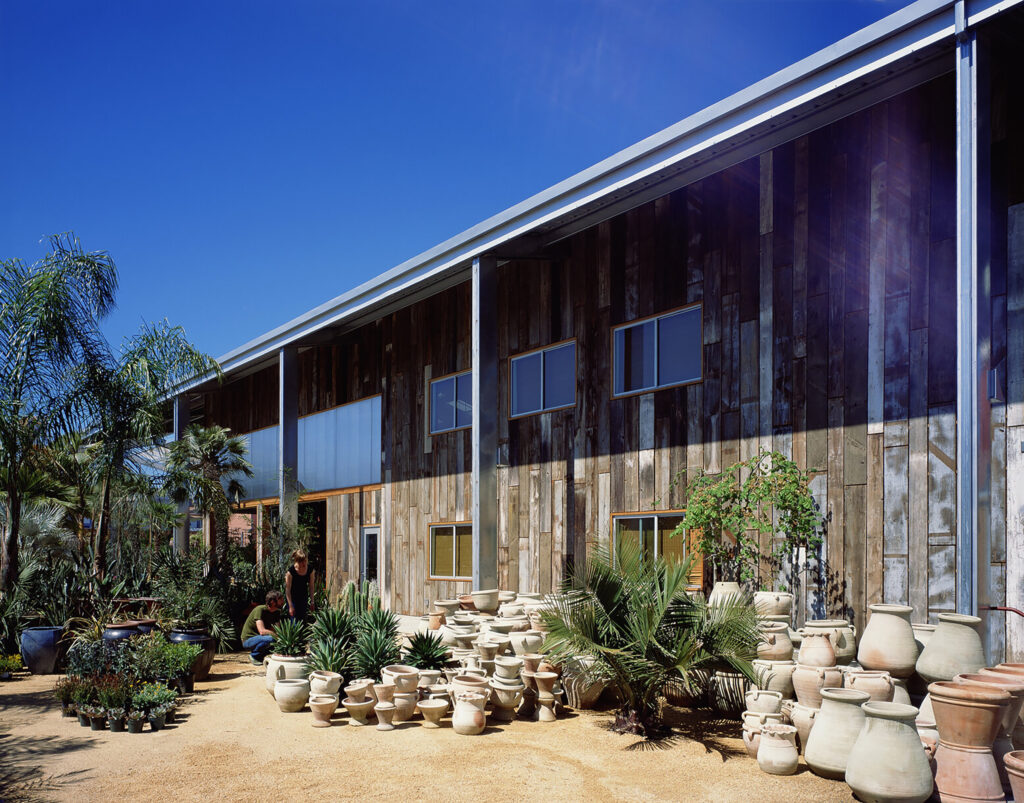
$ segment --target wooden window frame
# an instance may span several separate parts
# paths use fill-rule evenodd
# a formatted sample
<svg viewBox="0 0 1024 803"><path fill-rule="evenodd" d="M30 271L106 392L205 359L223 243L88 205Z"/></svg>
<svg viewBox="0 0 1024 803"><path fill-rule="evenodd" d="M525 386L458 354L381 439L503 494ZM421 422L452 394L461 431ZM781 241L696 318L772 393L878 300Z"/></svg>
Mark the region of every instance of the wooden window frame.
<svg viewBox="0 0 1024 803"><path fill-rule="evenodd" d="M610 331L610 362L611 397L615 399L624 398L654 392L662 389L699 384L703 382L703 338L704 332L703 301L687 304L655 314L629 321L612 327ZM664 384L657 384L646 388L619 393L615 392L615 370L616 366L615 351L615 340L617 332L651 321L655 321L692 309L699 309L700 323L700 339L698 352L700 361L699 376L695 379ZM658 348L658 326L655 325L655 369L657 372Z"/></svg>
<svg viewBox="0 0 1024 803"><path fill-rule="evenodd" d="M436 575L432 574L434 541L433 536L435 528L448 527L452 528L453 544L453 572L457 567L457 552L455 527L466 526L472 527L472 521L445 521L443 522L431 522L428 526L428 580L437 581L472 582L472 576L450 576Z"/></svg>
<svg viewBox="0 0 1024 803"><path fill-rule="evenodd" d="M472 428L471 424L438 430L432 430L433 416L433 386L437 383L448 379L455 378L456 400L458 397L458 377L472 374L472 369L458 371L430 378L428 382L428 395L427 402L428 412L427 416L428 434L431 437L452 432L467 430Z"/></svg>
<svg viewBox="0 0 1024 803"><path fill-rule="evenodd" d="M533 349L508 357L508 420L515 420L550 412L572 408L576 406L577 400L578 343L577 338L573 337L558 341L545 346ZM573 372L574 377L572 402L552 407L544 407L540 409L517 414L513 414L513 399L514 379L513 362L537 353L542 353L541 372L541 394L545 396L544 377L544 353L553 350L566 346L571 343L574 347Z"/></svg>
<svg viewBox="0 0 1024 803"><path fill-rule="evenodd" d="M628 519L657 518L663 516L681 517L685 518L685 509L678 510L640 511L612 513L609 534L613 556L615 553L616 521L622 519ZM656 524L655 531L655 542L656 556L661 556L660 529ZM690 551L689 544L684 544L684 557L688 555ZM687 535L690 530L686 530Z"/></svg>

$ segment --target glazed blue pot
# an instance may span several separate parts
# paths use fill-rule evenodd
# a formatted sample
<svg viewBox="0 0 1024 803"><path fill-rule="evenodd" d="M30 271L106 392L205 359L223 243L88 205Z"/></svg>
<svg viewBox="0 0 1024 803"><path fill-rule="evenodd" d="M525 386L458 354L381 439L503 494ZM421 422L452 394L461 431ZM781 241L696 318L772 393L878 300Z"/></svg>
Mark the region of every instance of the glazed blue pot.
<svg viewBox="0 0 1024 803"><path fill-rule="evenodd" d="M56 672L60 653L59 644L63 631L63 627L29 627L22 631L20 642L22 660L32 674L52 674Z"/></svg>
<svg viewBox="0 0 1024 803"><path fill-rule="evenodd" d="M203 651L196 659L191 667L191 671L194 677L194 681L203 681L208 677L216 652L216 641L204 630L172 630L168 636L168 640L172 642L187 642L199 644L203 647Z"/></svg>
<svg viewBox="0 0 1024 803"><path fill-rule="evenodd" d="M103 634L103 639L107 641L117 641L127 639L140 634L140 630L136 621L127 621L123 622L106 624Z"/></svg>
<svg viewBox="0 0 1024 803"><path fill-rule="evenodd" d="M137 625L138 631L143 634L148 634L157 628L157 623L155 619L145 619L143 620L138 620Z"/></svg>

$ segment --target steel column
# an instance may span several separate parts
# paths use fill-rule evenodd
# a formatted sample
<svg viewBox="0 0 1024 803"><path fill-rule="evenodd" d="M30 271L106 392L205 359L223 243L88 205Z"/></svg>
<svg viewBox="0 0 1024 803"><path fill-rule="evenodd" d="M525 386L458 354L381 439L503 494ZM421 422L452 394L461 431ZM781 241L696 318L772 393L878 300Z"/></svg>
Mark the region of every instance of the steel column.
<svg viewBox="0 0 1024 803"><path fill-rule="evenodd" d="M189 547L189 503L185 501L177 504L176 511L181 521L173 527L173 550L179 554L185 554ZM172 406L173 412L173 439L176 441L181 439L189 424L190 414L187 398L185 394L179 394L174 397Z"/></svg>
<svg viewBox="0 0 1024 803"><path fill-rule="evenodd" d="M490 255L474 259L472 270L472 511L473 531L473 588L478 589L496 588L498 583L497 538L497 390L497 260Z"/></svg>
<svg viewBox="0 0 1024 803"><path fill-rule="evenodd" d="M279 381L278 474L279 515L278 526L294 531L298 525L298 381L297 348L292 345L279 349ZM278 544L283 543L279 537Z"/></svg>

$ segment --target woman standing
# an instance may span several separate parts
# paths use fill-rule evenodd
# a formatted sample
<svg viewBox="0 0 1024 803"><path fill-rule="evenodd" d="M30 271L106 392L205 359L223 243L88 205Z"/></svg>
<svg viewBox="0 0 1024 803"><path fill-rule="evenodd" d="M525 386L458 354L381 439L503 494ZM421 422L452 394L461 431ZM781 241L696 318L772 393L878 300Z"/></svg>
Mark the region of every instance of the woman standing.
<svg viewBox="0 0 1024 803"><path fill-rule="evenodd" d="M299 549L293 552L292 557L293 564L289 568L285 577L285 588L290 618L305 620L308 614L314 607L310 592L315 582L315 571L309 568L307 556L303 550Z"/></svg>

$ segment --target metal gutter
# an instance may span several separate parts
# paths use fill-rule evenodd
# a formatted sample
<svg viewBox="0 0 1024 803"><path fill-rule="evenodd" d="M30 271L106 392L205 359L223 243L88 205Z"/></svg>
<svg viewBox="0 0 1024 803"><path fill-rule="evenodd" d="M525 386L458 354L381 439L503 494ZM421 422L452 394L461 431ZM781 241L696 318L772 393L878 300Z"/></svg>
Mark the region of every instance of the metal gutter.
<svg viewBox="0 0 1024 803"><path fill-rule="evenodd" d="M666 176L705 154L728 148L768 127L781 131L836 96L870 84L872 78L930 48L949 43L950 70L953 66L954 0L918 0L903 9L564 180L383 273L373 279L240 346L219 359L225 374L273 359L279 349L315 335L318 331L363 317L423 287L451 280L453 274L468 274L474 258L509 247L517 238L549 232L555 239L572 218L582 219L604 202L610 203L663 181ZM968 4L968 22L973 25L1020 3L1024 0L976 0ZM176 392L191 390L212 378L210 374L181 386Z"/></svg>

